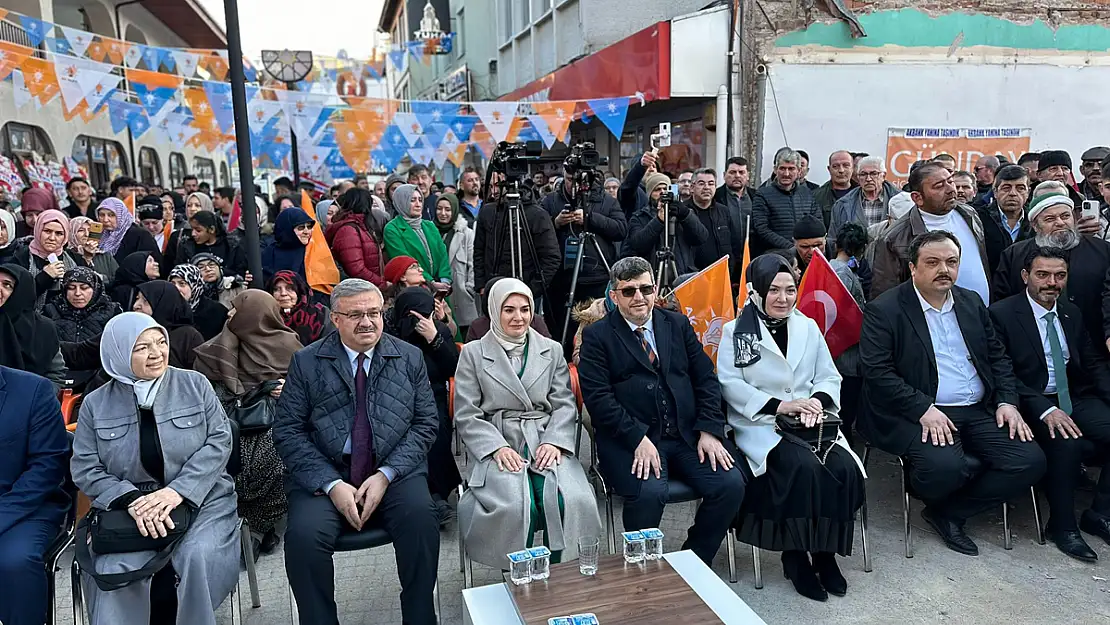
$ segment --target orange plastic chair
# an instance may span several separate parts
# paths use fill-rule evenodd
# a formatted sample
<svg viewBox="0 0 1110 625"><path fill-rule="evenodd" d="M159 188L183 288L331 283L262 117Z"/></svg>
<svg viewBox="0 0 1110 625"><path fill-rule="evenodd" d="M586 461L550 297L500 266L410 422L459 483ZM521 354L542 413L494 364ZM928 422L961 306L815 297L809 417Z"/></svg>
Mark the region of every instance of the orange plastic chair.
<svg viewBox="0 0 1110 625"><path fill-rule="evenodd" d="M449 415L453 422L454 418L454 406L455 384L455 378L451 377L448 382L449 386Z"/></svg>
<svg viewBox="0 0 1110 625"><path fill-rule="evenodd" d="M576 365L572 364L569 364L569 369L571 388L576 400L576 404L579 411L581 411L583 406L583 400L579 382L578 370Z"/></svg>
<svg viewBox="0 0 1110 625"><path fill-rule="evenodd" d="M67 425L76 425L77 417L75 408L83 395L79 393L75 394L71 389L64 389L61 393L60 401L61 405L61 410L64 421Z"/></svg>

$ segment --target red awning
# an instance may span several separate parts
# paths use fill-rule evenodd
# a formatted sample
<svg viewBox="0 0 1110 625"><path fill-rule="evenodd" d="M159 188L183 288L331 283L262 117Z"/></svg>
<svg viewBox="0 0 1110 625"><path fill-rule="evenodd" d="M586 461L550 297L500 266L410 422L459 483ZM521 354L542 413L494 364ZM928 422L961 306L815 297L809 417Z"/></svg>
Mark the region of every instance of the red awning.
<svg viewBox="0 0 1110 625"><path fill-rule="evenodd" d="M498 99L505 101L519 100L558 101L606 98L642 94L646 101L670 98L670 21L661 21L595 53L577 60Z"/></svg>

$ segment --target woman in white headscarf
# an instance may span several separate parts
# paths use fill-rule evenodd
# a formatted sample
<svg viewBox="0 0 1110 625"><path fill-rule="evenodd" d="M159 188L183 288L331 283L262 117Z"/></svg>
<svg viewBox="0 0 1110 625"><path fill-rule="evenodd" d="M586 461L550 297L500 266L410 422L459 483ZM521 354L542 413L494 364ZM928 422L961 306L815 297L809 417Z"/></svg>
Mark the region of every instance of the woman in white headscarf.
<svg viewBox="0 0 1110 625"><path fill-rule="evenodd" d="M577 559L577 537L600 534L600 520L593 492L575 455L577 420L576 408L562 346L529 328L535 307L530 289L520 280L505 278L493 285L487 301L492 330L480 340L464 345L455 376L455 423L475 464L458 505L459 528L471 558L484 564L502 568L505 554L531 546L535 530L542 528L554 562Z"/></svg>
<svg viewBox="0 0 1110 625"><path fill-rule="evenodd" d="M201 374L169 367L169 333L146 314L128 311L110 320L102 335L100 349L103 367L113 380L87 395L81 407L74 442L71 469L76 486L91 499L94 509L127 509L143 535L164 535L171 510L184 505L195 510L190 527L174 550L170 563L152 579L176 575L177 623L216 625L214 611L232 591L238 578L239 559L236 502L233 480L225 468L232 449L231 426L209 383ZM91 624L146 625L152 621L151 578L143 579L117 590L102 591L88 571L83 572L83 584ZM91 555L97 573L120 573L138 570L152 558L153 551Z"/></svg>

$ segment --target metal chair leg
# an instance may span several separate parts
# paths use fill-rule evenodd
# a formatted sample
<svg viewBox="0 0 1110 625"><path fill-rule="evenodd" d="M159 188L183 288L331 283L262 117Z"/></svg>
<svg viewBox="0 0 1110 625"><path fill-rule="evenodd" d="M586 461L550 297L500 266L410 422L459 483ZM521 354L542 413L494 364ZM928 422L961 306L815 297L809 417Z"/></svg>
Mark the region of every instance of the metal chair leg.
<svg viewBox="0 0 1110 625"><path fill-rule="evenodd" d="M436 625L439 625L442 621L442 611L438 581L437 581L433 588L434 599L435 603L436 615Z"/></svg>
<svg viewBox="0 0 1110 625"><path fill-rule="evenodd" d="M251 595L252 608L257 608L261 606L257 577L256 563L254 561L250 530L249 526L246 520L242 520L241 525L240 534L242 555L248 578L248 584Z"/></svg>
<svg viewBox="0 0 1110 625"><path fill-rule="evenodd" d="M290 585L288 593L291 619L290 621L291 625L300 625L299 613L294 595Z"/></svg>
<svg viewBox="0 0 1110 625"><path fill-rule="evenodd" d="M726 541L728 563L729 567L730 583L737 584L737 572L735 546L736 541L735 536L735 530L730 528L726 535L725 541Z"/></svg>
<svg viewBox="0 0 1110 625"><path fill-rule="evenodd" d="M761 565L760 552L759 548L752 546L753 560L753 564L755 579L755 589L761 589L764 587Z"/></svg>
<svg viewBox="0 0 1110 625"><path fill-rule="evenodd" d="M913 558L912 536L910 520L910 498L906 483L907 478L905 462L900 456L898 459L901 471L903 514L904 528L905 558Z"/></svg>
<svg viewBox="0 0 1110 625"><path fill-rule="evenodd" d="M861 537L864 565L864 571L868 573L872 572L872 563L868 540L868 506L866 492L861 510Z"/></svg>
<svg viewBox="0 0 1110 625"><path fill-rule="evenodd" d="M241 589L238 580L236 584L233 588L231 594L228 599L231 609L232 625L242 625L243 623L241 600Z"/></svg>
<svg viewBox="0 0 1110 625"><path fill-rule="evenodd" d="M460 573L465 572L465 550L461 528L457 528L458 532L459 561ZM458 499L460 502L464 491L464 486L461 484L457 487Z"/></svg>
<svg viewBox="0 0 1110 625"><path fill-rule="evenodd" d="M82 590L81 585L81 576L80 567L75 557L71 566L71 592L73 616L74 625L83 625L87 622Z"/></svg>
<svg viewBox="0 0 1110 625"><path fill-rule="evenodd" d="M1037 494L1035 487L1031 486L1030 490L1032 502L1034 518L1036 526L1037 538L1038 544L1042 545L1046 544L1045 528L1043 526L1039 508L1039 504Z"/></svg>
<svg viewBox="0 0 1110 625"><path fill-rule="evenodd" d="M1003 525L1004 535L1004 549L1008 550L1012 550L1013 546L1012 541L1012 537L1010 529L1009 519L1008 504L1005 502L1002 503Z"/></svg>
<svg viewBox="0 0 1110 625"><path fill-rule="evenodd" d="M464 577L464 588L469 588L473 586L473 580L472 561L469 557L465 558Z"/></svg>
<svg viewBox="0 0 1110 625"><path fill-rule="evenodd" d="M862 462L864 469L867 467L870 455L871 455L872 447L870 443L865 443L865 453Z"/></svg>
<svg viewBox="0 0 1110 625"><path fill-rule="evenodd" d="M611 555L615 554L616 542L615 517L613 507L612 494L605 492L606 509L608 528L608 542L609 554Z"/></svg>

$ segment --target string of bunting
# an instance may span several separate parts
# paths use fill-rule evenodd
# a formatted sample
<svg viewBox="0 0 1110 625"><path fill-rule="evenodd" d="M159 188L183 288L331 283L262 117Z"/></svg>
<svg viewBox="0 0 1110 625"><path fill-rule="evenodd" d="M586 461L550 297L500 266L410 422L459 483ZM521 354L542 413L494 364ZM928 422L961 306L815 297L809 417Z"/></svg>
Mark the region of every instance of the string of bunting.
<svg viewBox="0 0 1110 625"><path fill-rule="evenodd" d="M404 158L442 168L447 161L459 166L472 146L488 158L498 141L540 140L549 147L566 138L570 123L577 118L589 124L596 118L618 139L623 132L630 102L637 98L628 96L592 100L548 102L500 101L474 102L409 101L323 94L247 85L247 93L252 159L259 168L288 169L291 149L290 129L297 134L300 164L306 172L341 178L360 172L394 169ZM32 48L0 41L0 79L11 80L17 109L32 104L39 108L58 97L67 122L79 117L87 123L106 111L115 134L129 129L137 139L151 131L158 140L179 148L189 146L213 152L225 152L235 161L234 122L230 83L212 80L187 80L179 75L127 67L59 53L42 54ZM130 90L121 87L124 77Z"/></svg>

